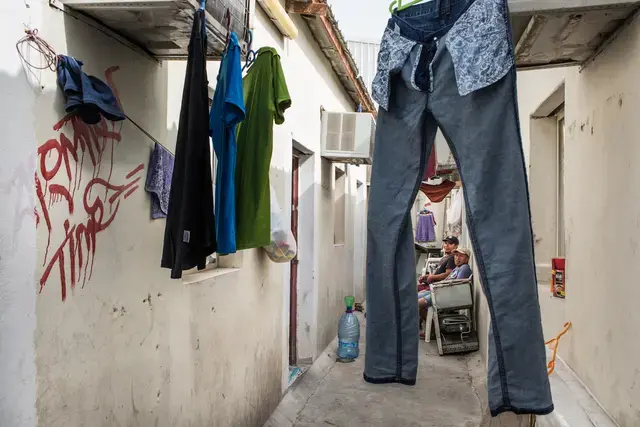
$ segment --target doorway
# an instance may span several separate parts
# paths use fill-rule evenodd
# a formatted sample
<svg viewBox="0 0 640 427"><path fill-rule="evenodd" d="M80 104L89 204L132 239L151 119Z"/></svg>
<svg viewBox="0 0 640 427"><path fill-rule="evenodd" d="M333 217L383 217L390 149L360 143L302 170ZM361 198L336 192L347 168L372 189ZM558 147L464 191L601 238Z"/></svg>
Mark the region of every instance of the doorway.
<svg viewBox="0 0 640 427"><path fill-rule="evenodd" d="M294 366L298 363L297 342L297 310L298 268L299 262L297 253L296 256L290 263L290 296L289 319L289 365ZM291 216L291 230L296 242L298 242L299 189L299 180L300 152L294 149L292 157Z"/></svg>
<svg viewBox="0 0 640 427"><path fill-rule="evenodd" d="M291 166L291 209L290 226L297 245L296 257L290 262L289 276L283 286L288 287L289 303L282 308L290 313L283 313L283 338L289 348L283 352L283 361L287 360L289 366L288 386L294 383L311 365L316 355L317 285L316 264L318 255L316 249L316 224L314 220L316 189L315 177L316 159L313 152L300 143L294 140L292 149Z"/></svg>

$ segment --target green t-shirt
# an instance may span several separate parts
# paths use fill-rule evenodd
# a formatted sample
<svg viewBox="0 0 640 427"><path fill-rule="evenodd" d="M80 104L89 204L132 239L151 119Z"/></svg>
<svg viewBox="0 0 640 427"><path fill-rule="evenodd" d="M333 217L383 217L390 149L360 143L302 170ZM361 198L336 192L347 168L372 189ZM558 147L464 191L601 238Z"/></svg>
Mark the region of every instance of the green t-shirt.
<svg viewBox="0 0 640 427"><path fill-rule="evenodd" d="M284 121L284 111L291 106L291 101L277 51L270 47L263 47L258 51L258 55L243 81L246 115L245 120L238 125L237 136L236 185L236 246L238 250L260 247L270 245L270 191L269 174L273 144L273 122L281 125Z"/></svg>

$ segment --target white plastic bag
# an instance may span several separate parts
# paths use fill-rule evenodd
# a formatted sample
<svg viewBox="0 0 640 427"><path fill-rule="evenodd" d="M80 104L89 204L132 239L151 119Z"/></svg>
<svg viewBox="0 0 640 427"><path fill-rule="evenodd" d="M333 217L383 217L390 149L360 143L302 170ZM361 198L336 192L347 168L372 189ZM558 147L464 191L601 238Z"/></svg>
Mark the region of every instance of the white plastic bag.
<svg viewBox="0 0 640 427"><path fill-rule="evenodd" d="M462 221L463 205L464 201L463 196L463 191L461 188L452 198L451 204L447 212L447 228L449 236L460 236L462 232Z"/></svg>
<svg viewBox="0 0 640 427"><path fill-rule="evenodd" d="M275 192L271 186L270 191L270 217L271 241L269 245L263 247L269 257L273 262L280 263L289 262L294 259L297 253L297 245L290 227L284 225L283 217L277 199Z"/></svg>
<svg viewBox="0 0 640 427"><path fill-rule="evenodd" d="M460 189L452 198L451 204L447 212L447 219L449 226L453 226L461 223L462 219L462 210L463 198L462 189Z"/></svg>

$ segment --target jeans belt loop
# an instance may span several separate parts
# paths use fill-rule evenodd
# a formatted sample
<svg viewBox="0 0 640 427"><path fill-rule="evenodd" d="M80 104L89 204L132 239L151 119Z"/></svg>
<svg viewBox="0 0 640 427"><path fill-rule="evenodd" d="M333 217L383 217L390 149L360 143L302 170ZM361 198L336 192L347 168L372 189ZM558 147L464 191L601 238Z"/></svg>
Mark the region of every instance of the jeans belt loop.
<svg viewBox="0 0 640 427"><path fill-rule="evenodd" d="M442 3L448 0L434 0L435 6L435 10L437 11L438 17L441 17L442 7Z"/></svg>
<svg viewBox="0 0 640 427"><path fill-rule="evenodd" d="M452 0L437 0L438 2L438 13L439 17L443 17L447 18L450 16L451 12L451 4Z"/></svg>

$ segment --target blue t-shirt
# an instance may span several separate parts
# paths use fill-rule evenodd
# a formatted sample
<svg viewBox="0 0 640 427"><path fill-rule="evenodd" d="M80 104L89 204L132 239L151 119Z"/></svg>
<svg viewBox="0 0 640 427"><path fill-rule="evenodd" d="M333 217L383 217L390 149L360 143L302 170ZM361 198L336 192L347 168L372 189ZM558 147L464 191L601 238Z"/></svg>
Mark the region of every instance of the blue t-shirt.
<svg viewBox="0 0 640 427"><path fill-rule="evenodd" d="M236 125L245 119L245 110L242 79L241 51L236 34L231 33L227 50L221 63L209 118L209 128L217 161L215 200L216 235L219 254L228 254L236 252L235 195L236 138Z"/></svg>
<svg viewBox="0 0 640 427"><path fill-rule="evenodd" d="M445 280L456 280L467 279L472 276L472 271L469 265L468 264L464 264L460 266L455 268L451 273Z"/></svg>

